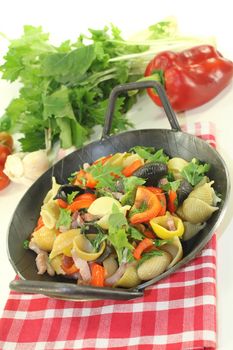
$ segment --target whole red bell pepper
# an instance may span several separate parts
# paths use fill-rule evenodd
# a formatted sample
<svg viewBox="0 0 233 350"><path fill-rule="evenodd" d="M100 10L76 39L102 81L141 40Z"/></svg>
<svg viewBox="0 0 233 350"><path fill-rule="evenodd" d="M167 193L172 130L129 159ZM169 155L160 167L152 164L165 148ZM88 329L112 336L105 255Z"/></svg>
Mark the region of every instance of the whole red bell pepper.
<svg viewBox="0 0 233 350"><path fill-rule="evenodd" d="M174 110L178 112L188 110L199 106L209 101L219 94L230 82L233 76L233 62L224 58L212 45L200 45L177 53L170 51L161 52L152 59L147 66L144 74L146 77L150 76L164 85L168 98ZM162 106L160 99L153 88L147 89L148 94L157 105Z"/></svg>

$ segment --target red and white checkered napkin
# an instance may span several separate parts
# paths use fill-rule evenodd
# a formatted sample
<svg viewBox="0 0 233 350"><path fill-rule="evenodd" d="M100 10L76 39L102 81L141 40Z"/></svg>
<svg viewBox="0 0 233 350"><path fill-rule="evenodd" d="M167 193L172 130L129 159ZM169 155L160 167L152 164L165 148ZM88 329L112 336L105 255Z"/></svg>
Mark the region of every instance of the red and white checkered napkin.
<svg viewBox="0 0 233 350"><path fill-rule="evenodd" d="M143 349L168 350L215 349L216 345L216 236L214 235L210 242L196 259L167 278L146 289L143 297L129 301L98 301L80 302L59 300L39 295L22 294L14 292L10 293L4 312L0 321L0 348L6 350L23 349L27 350L34 349L40 350L45 349L115 349L134 350ZM215 140L212 125L196 124L194 128L197 135L209 140L214 145Z"/></svg>

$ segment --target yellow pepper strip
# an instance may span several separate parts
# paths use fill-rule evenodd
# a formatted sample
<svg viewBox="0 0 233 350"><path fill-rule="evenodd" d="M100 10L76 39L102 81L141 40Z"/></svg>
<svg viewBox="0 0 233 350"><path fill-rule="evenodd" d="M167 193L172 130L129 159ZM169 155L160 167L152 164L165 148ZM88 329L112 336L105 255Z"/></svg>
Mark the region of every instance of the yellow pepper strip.
<svg viewBox="0 0 233 350"><path fill-rule="evenodd" d="M174 237L174 236L178 236L179 237L183 235L184 231L184 227L183 223L181 219L175 216L173 216L168 212L163 216L159 216L150 220L150 224L153 230L158 237L162 239L170 239ZM176 230L169 230L168 224L167 223L169 219L170 216L173 220L176 228Z"/></svg>

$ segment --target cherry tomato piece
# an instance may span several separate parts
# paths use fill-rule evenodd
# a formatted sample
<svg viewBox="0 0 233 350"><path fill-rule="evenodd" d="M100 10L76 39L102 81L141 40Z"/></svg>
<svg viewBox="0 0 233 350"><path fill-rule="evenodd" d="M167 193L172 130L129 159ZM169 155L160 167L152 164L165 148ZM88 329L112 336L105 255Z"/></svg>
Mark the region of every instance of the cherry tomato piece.
<svg viewBox="0 0 233 350"><path fill-rule="evenodd" d="M3 171L3 167L0 167L0 191L7 187L9 185L10 181L10 180L7 176Z"/></svg>
<svg viewBox="0 0 233 350"><path fill-rule="evenodd" d="M10 148L2 144L0 144L0 165L3 166L4 166L5 162L6 162L7 156L11 154L11 152Z"/></svg>

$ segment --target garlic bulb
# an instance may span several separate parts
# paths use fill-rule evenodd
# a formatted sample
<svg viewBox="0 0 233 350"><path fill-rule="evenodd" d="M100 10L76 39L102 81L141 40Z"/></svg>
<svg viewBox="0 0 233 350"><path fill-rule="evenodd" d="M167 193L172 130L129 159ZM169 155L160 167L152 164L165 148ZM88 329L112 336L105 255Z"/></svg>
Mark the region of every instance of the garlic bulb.
<svg viewBox="0 0 233 350"><path fill-rule="evenodd" d="M13 182L29 185L38 178L49 168L50 164L45 150L39 150L34 152L26 153L21 153L23 152L13 154L8 156L5 165L4 172L10 179Z"/></svg>

